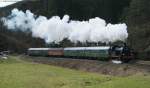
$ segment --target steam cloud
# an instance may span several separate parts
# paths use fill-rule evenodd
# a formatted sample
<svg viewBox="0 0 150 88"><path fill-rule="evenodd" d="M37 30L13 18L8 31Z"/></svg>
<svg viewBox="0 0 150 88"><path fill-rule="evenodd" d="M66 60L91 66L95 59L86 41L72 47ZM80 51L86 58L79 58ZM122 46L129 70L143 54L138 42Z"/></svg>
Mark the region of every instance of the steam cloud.
<svg viewBox="0 0 150 88"><path fill-rule="evenodd" d="M7 16L9 17L4 17L1 19L4 23L5 27L6 25L8 29L12 30L16 30L18 29L24 32L28 31L32 32L33 37L38 37L44 39L46 43L50 43L53 42L58 43L64 39L66 38L75 43L78 42L78 41L83 43L88 42L106 42L106 43L110 42L114 42L119 40L122 41L123 41L128 38L127 27L125 23L121 24L106 24L105 20L102 19L97 17L90 19L88 20L90 21L76 21L70 20L68 15L63 15L65 16L61 19L60 17L56 16L54 16L49 19L43 16L40 16L38 17L31 12L30 10L26 10L25 14L23 11L22 11L15 8L15 9L12 10L11 15Z"/></svg>

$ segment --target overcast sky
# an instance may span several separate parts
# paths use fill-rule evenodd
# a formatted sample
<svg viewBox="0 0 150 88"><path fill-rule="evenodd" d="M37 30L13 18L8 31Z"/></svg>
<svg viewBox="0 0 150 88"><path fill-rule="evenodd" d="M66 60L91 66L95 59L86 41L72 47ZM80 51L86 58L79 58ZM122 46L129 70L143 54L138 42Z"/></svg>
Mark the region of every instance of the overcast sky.
<svg viewBox="0 0 150 88"><path fill-rule="evenodd" d="M22 1L20 0L0 0L0 7L4 7L15 3L18 1Z"/></svg>
<svg viewBox="0 0 150 88"><path fill-rule="evenodd" d="M8 5L14 4L16 2L0 2L0 7L4 7Z"/></svg>

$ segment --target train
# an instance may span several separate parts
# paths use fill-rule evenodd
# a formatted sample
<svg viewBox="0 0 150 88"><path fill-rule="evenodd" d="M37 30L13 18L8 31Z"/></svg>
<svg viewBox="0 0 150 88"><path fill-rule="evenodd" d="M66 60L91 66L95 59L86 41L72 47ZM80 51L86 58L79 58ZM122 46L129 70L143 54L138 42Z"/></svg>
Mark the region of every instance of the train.
<svg viewBox="0 0 150 88"><path fill-rule="evenodd" d="M89 58L91 59L104 60L108 61L109 60L119 60L123 62L128 62L134 59L135 57L135 55L132 49L131 50L128 46L124 45L126 46L119 46L116 45L112 46L107 46L91 47L74 47L58 48L29 48L27 53L28 53L29 56L51 56L68 57L77 57L75 58L83 57L81 58L85 57L89 59Z"/></svg>

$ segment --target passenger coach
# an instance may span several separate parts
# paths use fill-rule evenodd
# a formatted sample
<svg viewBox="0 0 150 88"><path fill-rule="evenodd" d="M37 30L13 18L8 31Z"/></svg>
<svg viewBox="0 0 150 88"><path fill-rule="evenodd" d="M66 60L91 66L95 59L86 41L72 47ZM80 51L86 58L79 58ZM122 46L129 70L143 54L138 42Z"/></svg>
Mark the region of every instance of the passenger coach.
<svg viewBox="0 0 150 88"><path fill-rule="evenodd" d="M95 59L95 58L99 60L110 60L115 59L120 60L124 62L127 62L133 59L134 59L135 55L134 54L129 47L125 46L122 47L118 46L102 46L100 47L76 47L60 48L29 48L28 51L28 55L33 56L57 56L72 57L82 57L91 58Z"/></svg>

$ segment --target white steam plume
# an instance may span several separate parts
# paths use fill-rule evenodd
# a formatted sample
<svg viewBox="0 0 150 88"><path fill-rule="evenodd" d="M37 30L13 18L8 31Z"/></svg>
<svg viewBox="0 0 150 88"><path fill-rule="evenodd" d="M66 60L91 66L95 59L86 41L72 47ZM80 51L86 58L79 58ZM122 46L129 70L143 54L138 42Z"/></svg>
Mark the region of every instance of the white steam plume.
<svg viewBox="0 0 150 88"><path fill-rule="evenodd" d="M49 19L43 16L36 17L30 10L26 10L25 14L24 12L17 9L13 9L11 13L12 14L7 17L3 17L1 20L5 23L3 24L8 27L8 29L14 30L18 29L24 31L24 32L29 31L31 31L33 36L34 37L38 37L43 39L47 42L45 43L49 43L53 42L58 43L64 39L64 38L68 38L71 41L75 43L79 41L80 42L84 43L88 41L89 42L106 42L106 43L110 42L114 42L120 40L120 41L124 41L128 37L127 28L126 24L106 24L105 20L102 19L97 17L95 18L89 19L89 21L76 21L70 20L68 15L66 15L61 19L60 17L56 16L53 17Z"/></svg>

